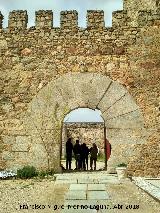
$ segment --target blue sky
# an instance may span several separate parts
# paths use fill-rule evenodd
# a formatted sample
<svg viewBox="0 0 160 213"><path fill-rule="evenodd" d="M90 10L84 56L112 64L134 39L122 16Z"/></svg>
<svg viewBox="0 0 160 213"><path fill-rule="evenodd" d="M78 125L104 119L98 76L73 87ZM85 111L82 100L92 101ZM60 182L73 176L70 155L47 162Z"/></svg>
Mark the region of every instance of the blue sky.
<svg viewBox="0 0 160 213"><path fill-rule="evenodd" d="M59 19L60 11L65 10L77 10L79 14L79 26L81 27L85 27L86 25L86 11L89 10L96 9L100 10L104 10L105 14L105 20L106 26L111 26L112 20L112 11L119 10L123 9L123 5L122 0L0 0L0 10L3 14L5 17L4 24L5 28L7 26L7 22L9 11L15 10L19 9L28 11L29 18L29 22L28 26L34 26L34 23L35 11L41 9L49 9L53 10L54 14L54 26L59 26Z"/></svg>

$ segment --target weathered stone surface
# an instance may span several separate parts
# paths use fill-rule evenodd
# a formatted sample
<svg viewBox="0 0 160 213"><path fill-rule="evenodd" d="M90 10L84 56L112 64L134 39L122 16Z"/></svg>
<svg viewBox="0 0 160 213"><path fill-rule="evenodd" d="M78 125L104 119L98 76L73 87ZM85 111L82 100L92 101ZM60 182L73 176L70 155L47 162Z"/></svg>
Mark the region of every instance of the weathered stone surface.
<svg viewBox="0 0 160 213"><path fill-rule="evenodd" d="M6 136L2 136L3 143L6 144L14 144L15 142L15 137L13 136L4 135Z"/></svg>
<svg viewBox="0 0 160 213"><path fill-rule="evenodd" d="M148 134L147 134L145 129L138 128L132 129L130 128L126 129L122 129L114 128L116 129L112 128L114 129L108 129L107 132L107 138L111 141L112 145L114 143L118 145L119 144L141 144L145 142Z"/></svg>
<svg viewBox="0 0 160 213"><path fill-rule="evenodd" d="M143 128L144 126L144 120L141 113L140 113L139 110L135 111L134 111L124 115L120 116L116 118L112 118L108 119L107 118L106 127L113 128L123 128L127 129L129 127L130 129L139 128Z"/></svg>
<svg viewBox="0 0 160 213"><path fill-rule="evenodd" d="M27 152L29 151L29 147L31 144L31 138L26 136L17 136L16 139L15 143L12 145L12 151L13 151L17 152L15 151L22 152Z"/></svg>
<svg viewBox="0 0 160 213"><path fill-rule="evenodd" d="M9 151L4 151L2 155L2 159L5 160L14 160L14 156L13 153L12 153Z"/></svg>
<svg viewBox="0 0 160 213"><path fill-rule="evenodd" d="M117 101L127 92L125 88L117 82L112 82L110 86L102 99L98 105L99 109L100 108L102 112L105 111Z"/></svg>
<svg viewBox="0 0 160 213"><path fill-rule="evenodd" d="M131 174L152 175L159 175L159 170L156 165L159 160L159 121L159 56L160 52L159 47L159 21L160 17L159 10L159 2L151 0L141 0L137 2L124 0L124 11L113 12L113 25L110 29L104 26L103 11L89 11L87 21L88 25L86 29L77 27L77 12L64 12L61 14L62 26L59 28L53 28L53 15L52 11L38 11L36 14L36 26L27 30L27 22L28 20L27 11L14 11L10 13L8 30L4 30L2 26L3 16L0 15L0 61L0 91L1 95L0 104L0 133L2 137L7 135L17 137L15 136L30 135L32 144L36 144L36 140L35 135L40 135L41 131L45 141L48 141L47 148L50 152L49 157L53 155L52 164L56 169L60 168L60 160L61 128L64 116L72 110L79 107L89 107L93 109L97 108L101 109L108 130L113 128L124 129L128 126L132 128L143 128L143 122L147 131L140 136L140 143L145 141L141 138L146 138L147 142L146 147L151 146L147 153L145 144L134 144L134 151L132 145L128 145L129 155L134 152L133 164L129 163ZM32 161L32 164L40 167L41 162L47 169L47 158L42 162L36 156L35 165ZM7 169L10 161L5 161L0 158L0 164L5 165ZM123 159L123 152L114 150L117 156L121 154ZM21 166L23 165L18 160L13 167ZM11 149L5 142L4 151ZM46 150L42 149L42 156L47 156ZM152 139L147 139L148 132L152 135ZM56 81L60 81L56 89ZM127 91L127 95L123 96L124 91ZM134 134L130 134L131 138L134 138ZM113 84L109 87L110 80ZM26 157L26 163L28 163L28 157ZM32 51L26 51L27 48ZM125 135L125 132L119 136Z"/></svg>
<svg viewBox="0 0 160 213"><path fill-rule="evenodd" d="M124 96L115 103L116 104L111 105L111 107L104 112L103 115L104 117L105 115L106 119L113 118L129 113L138 109L138 107L132 97L128 94L127 94Z"/></svg>

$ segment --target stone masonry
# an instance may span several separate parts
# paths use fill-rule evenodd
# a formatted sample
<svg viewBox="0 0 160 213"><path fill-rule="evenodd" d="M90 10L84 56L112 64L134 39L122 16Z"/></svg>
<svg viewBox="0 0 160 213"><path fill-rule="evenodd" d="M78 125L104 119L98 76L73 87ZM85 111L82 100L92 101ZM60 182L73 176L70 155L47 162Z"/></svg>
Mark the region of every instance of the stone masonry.
<svg viewBox="0 0 160 213"><path fill-rule="evenodd" d="M26 11L12 11L9 15L8 27L3 29L3 16L0 12L0 139L0 169L11 169L16 170L28 164L33 165L38 169L44 169L53 168L56 172L60 171L60 161L63 119L70 111L80 107L85 107L101 110L106 126L108 138L112 145L112 156L108 162L109 166L115 168L117 163L126 162L128 166L128 171L131 175L142 176L160 176L160 148L159 144L160 110L159 100L160 76L160 5L159 1L153 0L141 0L137 1L125 0L123 11L113 11L113 18L112 27L108 28L105 27L103 11L87 11L87 28L78 28L78 13L74 11L61 11L61 25L58 29L53 26L53 11L36 11L35 26L27 29L28 16Z"/></svg>

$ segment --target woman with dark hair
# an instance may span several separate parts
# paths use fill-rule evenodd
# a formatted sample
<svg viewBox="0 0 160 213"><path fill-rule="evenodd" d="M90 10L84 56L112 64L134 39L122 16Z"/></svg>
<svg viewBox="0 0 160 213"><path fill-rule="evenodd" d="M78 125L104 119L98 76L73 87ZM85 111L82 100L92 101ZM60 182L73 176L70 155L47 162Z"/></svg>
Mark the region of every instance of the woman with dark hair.
<svg viewBox="0 0 160 213"><path fill-rule="evenodd" d="M93 170L92 166L93 168L93 162L94 164L94 170L96 170L96 165L98 150L97 146L94 142L92 146L90 149L90 169Z"/></svg>

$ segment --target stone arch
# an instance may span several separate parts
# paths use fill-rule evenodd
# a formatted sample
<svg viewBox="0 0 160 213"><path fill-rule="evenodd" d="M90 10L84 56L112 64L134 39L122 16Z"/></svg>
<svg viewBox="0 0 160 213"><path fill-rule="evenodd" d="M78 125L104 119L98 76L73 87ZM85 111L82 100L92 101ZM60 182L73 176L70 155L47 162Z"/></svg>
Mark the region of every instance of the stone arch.
<svg viewBox="0 0 160 213"><path fill-rule="evenodd" d="M104 119L106 127L106 134L112 146L112 154L108 164L109 168L114 168L116 164L122 162L122 161L127 163L134 154L134 147L138 144L143 144L146 140L146 134L142 115L139 108L131 96L125 88L117 82L112 80L108 77L101 74L93 73L67 73L49 83L43 88L39 92L33 99L29 105L28 110L23 119L27 133L32 141L28 158L28 163L34 165L39 168L45 169L48 166L56 171L60 171L60 155L61 139L62 123L65 116L67 114L74 109L82 107L101 110L103 119Z"/></svg>

